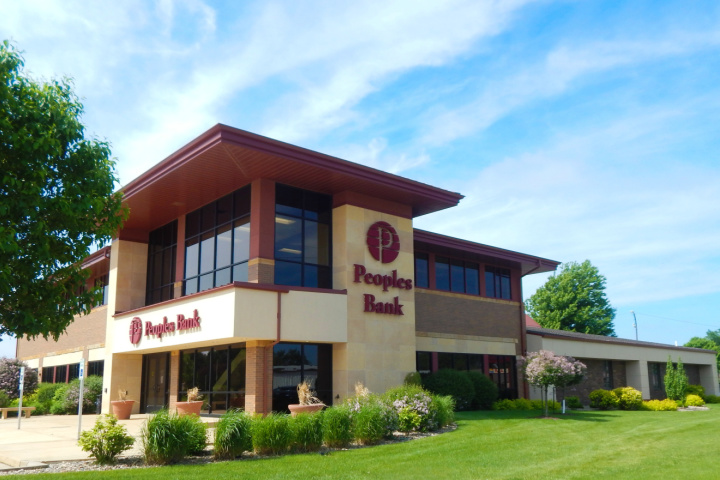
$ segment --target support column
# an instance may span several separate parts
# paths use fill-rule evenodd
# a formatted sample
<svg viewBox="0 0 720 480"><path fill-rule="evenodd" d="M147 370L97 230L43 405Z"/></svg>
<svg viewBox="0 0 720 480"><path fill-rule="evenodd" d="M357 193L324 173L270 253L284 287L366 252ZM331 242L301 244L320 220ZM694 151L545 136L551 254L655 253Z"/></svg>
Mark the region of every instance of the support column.
<svg viewBox="0 0 720 480"><path fill-rule="evenodd" d="M720 390L718 382L718 377L717 366L714 362L712 365L700 365L699 368L700 383L705 389L706 394L711 395L720 395Z"/></svg>
<svg viewBox="0 0 720 480"><path fill-rule="evenodd" d="M626 377L627 385L641 391L643 400L648 400L651 398L651 394L648 373L648 366L646 360L641 360L637 361L626 361Z"/></svg>
<svg viewBox="0 0 720 480"><path fill-rule="evenodd" d="M176 406L178 394L179 384L180 360L180 352L176 350L171 351L170 359L169 380L168 378L169 390L168 404L169 411L174 411Z"/></svg>
<svg viewBox="0 0 720 480"><path fill-rule="evenodd" d="M265 179L260 179L253 181L251 188L250 252L248 266L248 281L253 283L268 284L274 284L274 243L275 221L275 182Z"/></svg>
<svg viewBox="0 0 720 480"><path fill-rule="evenodd" d="M264 341L249 341L246 345L247 350L246 357L246 383L245 410L254 413L268 414L272 411L273 357L273 346L272 342Z"/></svg>

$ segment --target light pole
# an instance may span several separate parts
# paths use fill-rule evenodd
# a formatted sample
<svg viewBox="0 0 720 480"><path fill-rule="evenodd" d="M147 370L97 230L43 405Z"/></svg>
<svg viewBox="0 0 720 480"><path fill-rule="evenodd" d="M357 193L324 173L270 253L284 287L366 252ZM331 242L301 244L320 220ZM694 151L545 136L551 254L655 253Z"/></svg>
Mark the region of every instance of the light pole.
<svg viewBox="0 0 720 480"><path fill-rule="evenodd" d="M633 314L634 320L634 325L633 325L635 329L636 337L636 342L638 339L638 334L637 321L635 313L632 309L631 312Z"/></svg>

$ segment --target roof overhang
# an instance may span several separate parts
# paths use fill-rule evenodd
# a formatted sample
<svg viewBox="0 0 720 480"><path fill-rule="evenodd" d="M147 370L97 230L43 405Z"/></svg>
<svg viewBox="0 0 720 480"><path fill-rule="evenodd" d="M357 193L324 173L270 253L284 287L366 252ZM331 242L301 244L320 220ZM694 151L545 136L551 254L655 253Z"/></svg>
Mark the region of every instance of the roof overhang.
<svg viewBox="0 0 720 480"><path fill-rule="evenodd" d="M416 250L427 250L433 252L480 262L487 262L519 268L523 276L535 273L554 272L560 263L556 261L508 250L464 240L418 229L414 229L414 241Z"/></svg>
<svg viewBox="0 0 720 480"><path fill-rule="evenodd" d="M260 178L332 195L351 192L411 207L411 216L416 217L458 205L462 195L357 164L224 125L219 123L122 188L125 203L131 210L123 230L129 232L148 232Z"/></svg>

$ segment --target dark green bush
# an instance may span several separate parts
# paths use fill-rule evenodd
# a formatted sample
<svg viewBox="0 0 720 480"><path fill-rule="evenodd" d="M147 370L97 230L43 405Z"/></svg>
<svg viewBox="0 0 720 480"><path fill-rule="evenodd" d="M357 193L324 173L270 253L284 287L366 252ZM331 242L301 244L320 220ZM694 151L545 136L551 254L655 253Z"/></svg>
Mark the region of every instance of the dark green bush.
<svg viewBox="0 0 720 480"><path fill-rule="evenodd" d="M170 413L165 409L150 417L142 429L141 436L143 447L143 454L147 464L165 464L176 463L188 455L202 453L206 445L207 437L206 426L197 415L185 415L181 416L174 413Z"/></svg>
<svg viewBox="0 0 720 480"><path fill-rule="evenodd" d="M712 395L705 395L703 398L707 404L716 404L720 403L720 396Z"/></svg>
<svg viewBox="0 0 720 480"><path fill-rule="evenodd" d="M414 385L418 385L418 386L422 385L422 380L420 374L417 372L411 372L406 375L404 380L404 384Z"/></svg>
<svg viewBox="0 0 720 480"><path fill-rule="evenodd" d="M326 445L332 448L343 448L348 446L353 437L352 428L351 412L349 406L344 405L337 405L325 410L323 414L323 438Z"/></svg>
<svg viewBox="0 0 720 480"><path fill-rule="evenodd" d="M323 439L323 412L319 411L314 413L302 413L293 418L290 418L290 427L292 435L292 449L299 452L311 452L319 450L322 445Z"/></svg>
<svg viewBox="0 0 720 480"><path fill-rule="evenodd" d="M276 413L272 413L264 417L255 417L252 424L251 431L253 449L259 454L266 455L275 455L285 453L289 448L293 439L290 424L289 415Z"/></svg>
<svg viewBox="0 0 720 480"><path fill-rule="evenodd" d="M568 396L564 398L566 402L566 407L572 409L582 409L583 405L580 400L579 397L575 396Z"/></svg>
<svg viewBox="0 0 720 480"><path fill-rule="evenodd" d="M488 376L476 371L471 371L466 373L474 386L474 396L471 403L471 408L475 410L489 410L492 408L492 404L498 399L498 387Z"/></svg>
<svg viewBox="0 0 720 480"><path fill-rule="evenodd" d="M593 408L596 408L602 410L608 410L613 408L617 408L618 404L618 398L613 392L608 390L598 389L591 392L589 396L591 404L589 405Z"/></svg>
<svg viewBox="0 0 720 480"><path fill-rule="evenodd" d="M685 395L696 395L702 397L706 396L705 395L705 388L701 385L697 385L691 384L686 387L685 391Z"/></svg>
<svg viewBox="0 0 720 480"><path fill-rule="evenodd" d="M11 400L10 399L8 395L2 390L0 390L0 408L3 408L9 406Z"/></svg>
<svg viewBox="0 0 720 480"><path fill-rule="evenodd" d="M467 373L452 369L441 369L425 377L423 381L423 386L430 392L440 395L450 395L455 399L457 410L467 410L471 407L475 392L474 386Z"/></svg>
<svg viewBox="0 0 720 480"><path fill-rule="evenodd" d="M70 413L66 407L66 394L69 388L69 384L55 384L59 386L55 390L51 404L50 409L50 413L56 415L60 415Z"/></svg>
<svg viewBox="0 0 720 480"><path fill-rule="evenodd" d="M221 417L215 429L214 448L214 457L218 459L233 459L241 455L243 452L252 450L251 428L252 422L252 416L244 411L234 410L229 410Z"/></svg>
<svg viewBox="0 0 720 480"><path fill-rule="evenodd" d="M36 392L35 401L33 405L36 409L35 414L45 414L50 413L50 410L56 390L64 384L44 383L40 383Z"/></svg>

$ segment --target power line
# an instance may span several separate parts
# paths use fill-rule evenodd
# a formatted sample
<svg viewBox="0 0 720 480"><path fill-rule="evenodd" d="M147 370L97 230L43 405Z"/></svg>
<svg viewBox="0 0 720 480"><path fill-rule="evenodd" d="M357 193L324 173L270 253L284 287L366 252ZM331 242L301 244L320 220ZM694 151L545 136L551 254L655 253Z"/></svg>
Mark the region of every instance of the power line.
<svg viewBox="0 0 720 480"><path fill-rule="evenodd" d="M658 318L675 322L682 323L704 326L712 328L716 328L720 327L718 324L712 325L701 323L684 320L680 320L676 319L657 315L647 314L640 312L636 311L635 313L638 315L642 315L644 316Z"/></svg>

